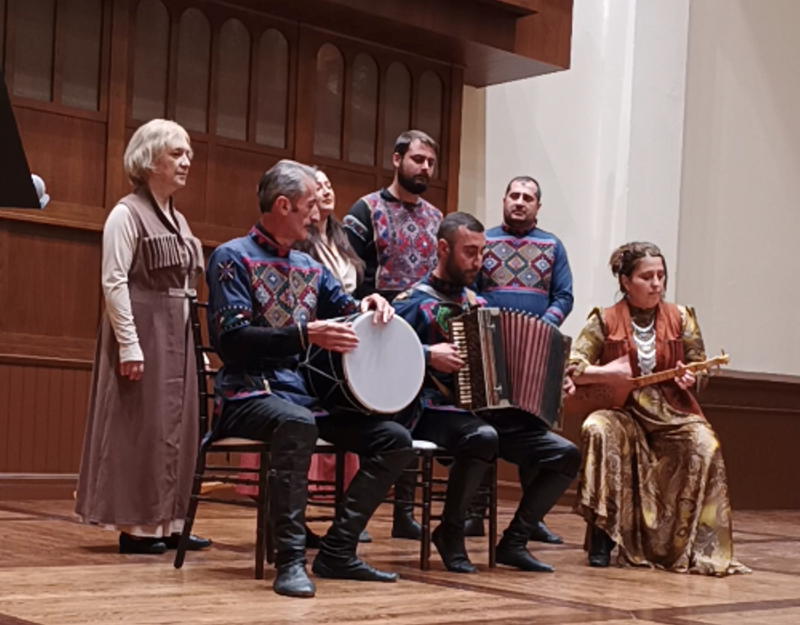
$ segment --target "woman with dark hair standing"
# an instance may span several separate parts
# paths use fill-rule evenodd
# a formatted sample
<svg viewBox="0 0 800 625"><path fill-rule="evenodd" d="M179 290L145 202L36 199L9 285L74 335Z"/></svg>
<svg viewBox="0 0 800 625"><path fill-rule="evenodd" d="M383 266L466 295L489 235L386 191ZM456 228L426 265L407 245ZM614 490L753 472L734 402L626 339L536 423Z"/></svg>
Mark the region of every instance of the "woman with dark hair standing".
<svg viewBox="0 0 800 625"><path fill-rule="evenodd" d="M593 310L571 352L572 377L576 385L593 385L604 409L593 412L582 425L582 462L576 510L589 524L589 566L608 567L613 546L619 546L619 560L627 564L717 576L750 571L734 559L731 518L726 472L719 441L689 389L696 385L698 390L707 382L707 375L682 369L684 363L705 361L704 345L693 309L663 301L667 278L667 265L659 248L651 243L629 243L618 248L610 258L611 271L618 278L623 299L611 308ZM634 389L630 378L678 368L678 376L666 382Z"/></svg>
<svg viewBox="0 0 800 625"><path fill-rule="evenodd" d="M297 245L298 249L307 253L330 270L348 294L352 294L363 276L363 263L353 250L341 225L334 215L335 205L335 193L328 177L322 170L316 169L318 220L313 215L308 238ZM312 456L309 471L309 480L333 481L335 476L335 459L334 455L316 454ZM348 453L345 458L344 476L345 488L359 467L357 455ZM316 547L320 538L307 527L307 546ZM365 529L360 538L360 542L372 542Z"/></svg>

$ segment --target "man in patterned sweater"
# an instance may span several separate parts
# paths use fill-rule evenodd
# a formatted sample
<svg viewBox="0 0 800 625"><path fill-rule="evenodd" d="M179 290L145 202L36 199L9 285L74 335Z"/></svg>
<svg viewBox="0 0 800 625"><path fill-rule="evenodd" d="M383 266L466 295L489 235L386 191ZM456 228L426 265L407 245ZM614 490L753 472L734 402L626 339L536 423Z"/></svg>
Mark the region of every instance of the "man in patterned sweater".
<svg viewBox="0 0 800 625"><path fill-rule="evenodd" d="M556 236L537 227L537 218L541 205L541 187L533 177L519 176L509 182L503 200L503 224L486 232L486 249L477 282L477 287L488 306L525 311L557 326L561 325L571 311L573 306L572 277L565 248ZM532 540L554 544L563 543L562 539L550 531L543 522L539 522L531 535ZM467 523L467 535L483 535L483 528L475 513ZM521 483L531 483L536 477L536 473L526 474L523 469L520 475Z"/></svg>
<svg viewBox="0 0 800 625"><path fill-rule="evenodd" d="M393 156L394 178L388 187L364 196L352 206L343 223L352 247L365 264L363 280L354 293L359 298L377 292L391 302L395 296L428 275L436 265L437 230L443 214L434 206L420 197L427 189L437 162L438 145L428 134L417 130L408 130L396 139ZM413 519L413 506L406 502L413 500L414 489L405 474L395 488L396 503L394 509L392 536L396 538L419 539L421 535L420 525Z"/></svg>
<svg viewBox="0 0 800 625"><path fill-rule="evenodd" d="M321 544L311 570L319 577L367 581L394 582L398 575L377 570L358 558L356 551L359 536L393 482L414 456L408 431L389 417L358 418L348 414L326 414L324 404L310 395L297 365L310 344L343 354L355 348L359 341L349 324L330 320L340 316L374 308L385 322L393 312L384 298L374 294L357 303L325 267L291 246L306 237L311 213L316 210L315 169L284 159L262 176L257 189L262 216L248 235L220 245L210 257L207 275L209 294L208 320L212 343L224 363L215 380L215 418L213 435L218 438L237 437L270 442L271 452L270 520L275 541L277 574L272 588L280 595L313 597L316 589L306 573L304 512L307 500L309 462L318 436L362 458L361 466L345 492L342 505Z"/></svg>
<svg viewBox="0 0 800 625"><path fill-rule="evenodd" d="M427 190L437 161L438 145L429 135L417 130L403 132L396 140L393 156L394 176L392 183L386 188L366 195L354 204L343 221L351 245L365 264L364 278L355 293L358 298L377 291L390 301L398 294L429 274L436 264L436 233L443 214L438 209L419 196Z"/></svg>
<svg viewBox="0 0 800 625"><path fill-rule="evenodd" d="M396 314L404 319L414 328L425 348L427 373L417 410L404 412L398 418L414 432L415 437L431 441L453 453L455 462L451 466L441 524L432 532L432 540L449 571L468 574L476 570L469 560L464 541L467 508L491 462L497 456L518 466L521 475L536 474L535 479L523 485L522 496L515 514L497 547L497 562L527 571L551 572L553 567L536 559L525 546L535 527L577 475L581 462L580 452L575 445L552 432L538 419L517 408L483 411L478 414L464 410L454 404L455 373L464 365L449 337L450 320L473 306L480 306L484 301L464 286L472 283L480 269L484 238L483 227L477 219L467 213L450 213L440 224L438 246L439 263L432 274L395 299Z"/></svg>

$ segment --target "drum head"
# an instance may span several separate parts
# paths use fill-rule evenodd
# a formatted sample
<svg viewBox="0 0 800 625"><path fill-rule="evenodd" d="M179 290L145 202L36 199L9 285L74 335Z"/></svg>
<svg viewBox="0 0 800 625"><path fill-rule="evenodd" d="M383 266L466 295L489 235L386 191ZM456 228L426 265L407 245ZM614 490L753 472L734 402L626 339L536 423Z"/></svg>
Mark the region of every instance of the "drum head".
<svg viewBox="0 0 800 625"><path fill-rule="evenodd" d="M359 339L359 347L342 357L343 367L348 386L357 399L369 409L378 413L396 413L406 407L415 399L421 388L425 372L425 359L421 343L411 326L404 320L395 316L386 324L373 324L373 312L362 314L353 321L353 328Z"/></svg>

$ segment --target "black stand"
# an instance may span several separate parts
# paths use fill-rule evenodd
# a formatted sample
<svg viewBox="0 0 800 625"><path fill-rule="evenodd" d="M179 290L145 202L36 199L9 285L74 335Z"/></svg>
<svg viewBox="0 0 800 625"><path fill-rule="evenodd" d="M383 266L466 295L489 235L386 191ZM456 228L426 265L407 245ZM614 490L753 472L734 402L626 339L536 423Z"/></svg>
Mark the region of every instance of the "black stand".
<svg viewBox="0 0 800 625"><path fill-rule="evenodd" d="M41 209L38 196L33 184L29 167L25 155L1 70L0 73L0 208L20 208Z"/></svg>

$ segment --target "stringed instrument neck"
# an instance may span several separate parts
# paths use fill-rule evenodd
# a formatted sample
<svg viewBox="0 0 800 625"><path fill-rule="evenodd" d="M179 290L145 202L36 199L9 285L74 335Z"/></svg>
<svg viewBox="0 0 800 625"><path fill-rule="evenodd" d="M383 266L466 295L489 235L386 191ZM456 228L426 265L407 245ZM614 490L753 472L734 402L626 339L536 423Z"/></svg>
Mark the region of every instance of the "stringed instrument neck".
<svg viewBox="0 0 800 625"><path fill-rule="evenodd" d="M639 388L671 380L678 376L681 372L687 370L695 372L702 371L706 371L714 367L728 364L729 360L729 356L723 352L721 356L699 362L690 363L683 366L631 379L635 387Z"/></svg>

